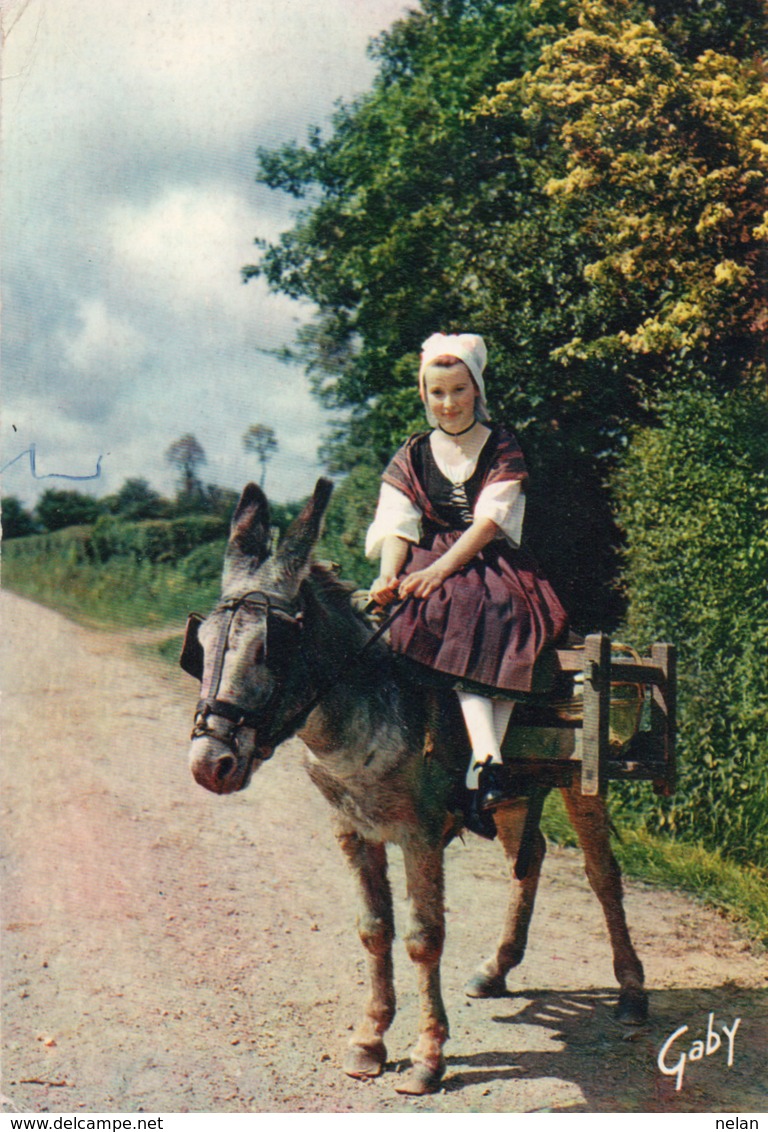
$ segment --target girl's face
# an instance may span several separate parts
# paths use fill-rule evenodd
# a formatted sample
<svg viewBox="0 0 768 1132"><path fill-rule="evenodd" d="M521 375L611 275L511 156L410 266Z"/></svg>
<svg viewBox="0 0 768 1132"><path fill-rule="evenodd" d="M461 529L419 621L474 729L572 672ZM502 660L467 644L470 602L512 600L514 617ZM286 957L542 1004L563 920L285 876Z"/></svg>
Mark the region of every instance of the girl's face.
<svg viewBox="0 0 768 1132"><path fill-rule="evenodd" d="M426 396L426 408L434 417L440 427L446 432L456 434L468 429L475 418L475 402L478 395L478 391L467 367L461 361L450 367L432 367L427 369L424 375L424 384Z"/></svg>

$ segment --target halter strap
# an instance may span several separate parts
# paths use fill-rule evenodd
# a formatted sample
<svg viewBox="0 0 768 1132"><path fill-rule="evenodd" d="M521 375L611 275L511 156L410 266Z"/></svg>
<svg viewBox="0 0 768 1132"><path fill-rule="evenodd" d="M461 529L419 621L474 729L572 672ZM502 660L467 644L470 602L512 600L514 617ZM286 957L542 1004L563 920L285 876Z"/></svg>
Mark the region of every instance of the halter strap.
<svg viewBox="0 0 768 1132"><path fill-rule="evenodd" d="M263 590L254 590L221 602L213 612L225 612L225 618L220 628L215 647L213 663L210 675L201 689L201 697L197 702L191 739L200 738L211 734L206 725L209 715L221 718L235 725L223 739L234 751L237 745L237 732L242 727L256 728L275 695L270 697L257 713L230 701L222 700L218 696L229 639L232 622L239 609L250 606L265 609L268 616L272 609L278 610L296 623L301 624L300 615L278 594Z"/></svg>

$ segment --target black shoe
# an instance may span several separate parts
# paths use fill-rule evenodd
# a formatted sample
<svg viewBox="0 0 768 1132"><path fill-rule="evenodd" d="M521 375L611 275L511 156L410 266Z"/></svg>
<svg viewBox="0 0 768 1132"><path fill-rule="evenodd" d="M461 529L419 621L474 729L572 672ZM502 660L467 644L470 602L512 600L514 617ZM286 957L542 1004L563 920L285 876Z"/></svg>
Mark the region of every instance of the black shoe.
<svg viewBox="0 0 768 1132"><path fill-rule="evenodd" d="M472 832L488 840L494 840L497 832L494 820L490 812L484 812L480 805L480 795L478 790L465 791L465 801L463 807L465 826Z"/></svg>
<svg viewBox="0 0 768 1132"><path fill-rule="evenodd" d="M478 785L479 807L480 811L487 811L500 804L511 796L507 783L503 764L487 761L483 766L480 772Z"/></svg>

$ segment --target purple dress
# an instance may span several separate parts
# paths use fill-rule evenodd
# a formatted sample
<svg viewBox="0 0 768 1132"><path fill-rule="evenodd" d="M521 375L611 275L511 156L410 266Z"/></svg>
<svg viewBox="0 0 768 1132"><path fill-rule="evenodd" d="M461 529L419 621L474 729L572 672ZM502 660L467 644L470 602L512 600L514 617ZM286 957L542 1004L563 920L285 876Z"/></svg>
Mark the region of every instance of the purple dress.
<svg viewBox="0 0 768 1132"><path fill-rule="evenodd" d="M497 538L427 598L409 600L390 628L390 647L425 668L424 677L494 698L525 699L528 694L547 692L555 669L553 647L567 630L567 616L555 593L526 549L512 547L505 538ZM457 488L437 467L427 433L414 436L399 450L384 473L383 480L400 491L422 512L422 533L419 542L410 546L403 572L407 574L427 567L449 549L472 523L474 506L482 489L490 483L527 478L523 457L513 433L493 426L471 477Z"/></svg>

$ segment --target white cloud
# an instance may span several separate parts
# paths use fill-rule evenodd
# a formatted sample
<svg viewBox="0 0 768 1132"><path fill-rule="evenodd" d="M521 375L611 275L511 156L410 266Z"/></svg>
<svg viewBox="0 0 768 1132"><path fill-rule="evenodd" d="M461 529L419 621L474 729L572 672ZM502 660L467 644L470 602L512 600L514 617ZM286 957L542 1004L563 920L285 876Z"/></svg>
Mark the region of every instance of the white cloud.
<svg viewBox="0 0 768 1132"><path fill-rule="evenodd" d="M218 316L241 316L248 303L241 295L240 271L250 252L249 235L257 224L253 209L228 185L214 184L203 187L171 188L145 206L126 201L114 206L105 220L106 237L112 258L112 270L121 288L128 289L145 300L160 301L170 309L196 315L198 306L207 308Z"/></svg>
<svg viewBox="0 0 768 1132"><path fill-rule="evenodd" d="M101 298L80 302L77 314L79 325L75 332L60 331L60 341L63 357L69 365L82 374L107 374L118 368L122 369L138 364L146 349L143 335L119 316L109 312Z"/></svg>
<svg viewBox="0 0 768 1132"><path fill-rule="evenodd" d="M275 427L281 447L269 469L268 484L279 500L308 493L318 472L315 455L325 419L300 369L282 366L264 352L290 342L309 308L270 293L262 279L243 286L239 269L254 258L253 237L273 239L289 224L292 203L254 183L256 148L305 138L307 125L325 123L337 99L348 99L368 87L375 69L364 53L366 42L406 10L398 0L207 0L20 0L15 9L5 6L2 154L4 173L4 462L34 443L44 470L88 474L98 453L106 453L98 491L116 490L125 477L145 476L161 490L172 490L172 474L162 459L168 444L186 431L196 432L209 455L209 479L236 488L256 474L239 442L245 427L260 420ZM22 460L11 468L6 489L25 498L56 481L30 481Z"/></svg>
<svg viewBox="0 0 768 1132"><path fill-rule="evenodd" d="M324 120L340 97L366 89L374 70L364 51L367 40L404 13L402 0L221 0L161 0L145 5L129 0L31 0L9 35L7 72L17 80L7 88L12 110L34 126L35 133L54 152L57 137L93 135L98 123L104 123L114 144L119 148L128 123L131 133L143 133L173 150L191 145L215 149L222 138L256 137L266 125L270 134L281 128L300 138L308 124Z"/></svg>

